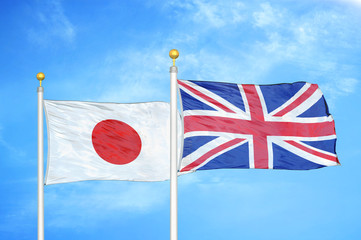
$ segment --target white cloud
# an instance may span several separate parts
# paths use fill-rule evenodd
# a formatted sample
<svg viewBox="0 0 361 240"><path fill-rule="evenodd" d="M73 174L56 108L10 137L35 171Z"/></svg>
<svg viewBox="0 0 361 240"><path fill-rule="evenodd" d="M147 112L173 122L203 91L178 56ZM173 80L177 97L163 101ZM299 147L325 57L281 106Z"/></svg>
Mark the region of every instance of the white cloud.
<svg viewBox="0 0 361 240"><path fill-rule="evenodd" d="M168 183L163 182L159 183L125 182L87 182L79 183L63 186L48 186L45 190L45 209L47 217L46 224L53 227L66 228L72 228L87 227L91 226L96 227L99 222L114 218L121 218L124 214L129 215L128 213L131 212L133 217L150 212L162 207L167 202L169 190Z"/></svg>
<svg viewBox="0 0 361 240"><path fill-rule="evenodd" d="M356 89L357 83L358 85L358 80L353 78L343 78L345 79L341 79L340 83L338 84L339 86L339 90L346 94L354 93Z"/></svg>
<svg viewBox="0 0 361 240"><path fill-rule="evenodd" d="M247 74L250 78L254 78L258 82L262 82L262 79L269 71L282 64L292 64L302 70L307 79L299 79L306 81L318 81L322 82L324 78L329 82L335 78L339 81L351 73L355 71L354 67L349 65L344 61L342 51L351 51L360 50L361 38L360 32L354 27L358 18L346 11L342 11L336 8L330 8L326 10L313 9L301 15L297 15L289 10L283 8L275 7L269 3L261 4L262 11L257 10L253 15L256 26L263 32L266 39L255 43L250 49L246 62L248 66L246 69Z"/></svg>
<svg viewBox="0 0 361 240"><path fill-rule="evenodd" d="M65 14L60 0L50 0L52 1L41 2L37 7L39 8L35 10L36 19L38 20L38 24L34 27L30 28L28 32L28 38L32 41L38 44L44 45L48 45L54 39L60 39L65 42L70 43L74 41L76 33L75 28L68 18Z"/></svg>
<svg viewBox="0 0 361 240"><path fill-rule="evenodd" d="M45 191L44 200L45 227L56 228L70 228L78 229L91 227L96 229L101 223L110 219L125 219L134 218L151 213L169 205L169 182L154 182L150 183L144 182L96 181L94 182L83 182L45 186L44 193ZM12 203L10 208L6 212L1 213L0 226L0 231L9 232L17 232L22 233L35 225L30 221L36 218L37 201L32 197L24 196ZM22 183L29 181L36 184L36 179L27 179L19 181ZM10 182L18 184L20 182Z"/></svg>
<svg viewBox="0 0 361 240"><path fill-rule="evenodd" d="M326 99L328 103L332 108L336 107L336 103L338 98L340 97L344 97L349 95L355 93L359 83L359 80L358 80L354 78L334 78L329 81L324 83L320 86L326 97Z"/></svg>
<svg viewBox="0 0 361 240"><path fill-rule="evenodd" d="M10 144L3 138L2 129L1 125L0 128L0 146L4 147L9 153L8 155L14 157L24 157L26 155L25 151L22 150L17 148Z"/></svg>
<svg viewBox="0 0 361 240"><path fill-rule="evenodd" d="M332 0L330 1L335 1L348 4L351 4L358 7L361 7L361 0Z"/></svg>
<svg viewBox="0 0 361 240"><path fill-rule="evenodd" d="M277 76L270 76L269 72L282 65L291 64L300 70L305 77L304 81L321 82L331 77L343 78L346 73L352 72L353 66L346 70L346 64L340 58L341 54L331 52L336 48L349 50L359 46L361 42L361 35L354 26L356 21L353 16L349 16L346 12L331 8L326 10L312 9L301 14L297 14L289 9L277 6L268 2L257 5L228 0L224 2L197 0L190 0L182 1L175 0L160 4L172 13L179 11L177 18L174 22L177 35L170 31L168 35L159 35L149 40L149 47L138 49L117 49L103 56L104 61L97 60L92 68L91 77L98 78L96 90L92 90L92 95L98 97L90 99L99 101L136 102L155 100L168 101L169 97L169 77L168 68L171 64L166 46L179 47L180 57L177 61L179 68L179 77L185 79L194 79L252 83L268 83L275 80ZM256 32L252 37L255 41L243 46L243 35L246 28ZM228 24L233 26L231 30L227 29ZM228 41L227 36L234 38ZM190 25L189 18L194 23ZM222 33L229 34L225 37ZM212 44L206 43L212 40ZM294 76L290 76L291 82ZM99 66L100 61L103 65ZM349 77L353 78L352 73Z"/></svg>
<svg viewBox="0 0 361 240"><path fill-rule="evenodd" d="M222 4L219 2L212 3L200 0L196 0L194 3L197 10L195 14L193 19L196 21L200 21L208 23L212 26L219 28L224 26L227 24L232 24L241 22L243 18L240 13L243 9L243 4L239 2L229 2L229 4L222 2Z"/></svg>
<svg viewBox="0 0 361 240"><path fill-rule="evenodd" d="M167 9L179 8L187 12L188 17L184 19L192 19L193 22L204 25L207 27L211 27L218 28L223 27L229 24L237 24L244 21L244 5L242 2L229 0L225 1L217 1L195 0L188 0L184 1L176 0L171 1L167 1L165 5ZM178 15L181 16L181 14Z"/></svg>
<svg viewBox="0 0 361 240"><path fill-rule="evenodd" d="M274 8L267 2L268 3L262 3L261 5L262 11L257 11L253 13L253 15L255 22L255 26L259 27L263 27L271 25L275 26L280 25L283 19L283 15L282 15L281 11L278 10Z"/></svg>
<svg viewBox="0 0 361 240"><path fill-rule="evenodd" d="M99 73L104 79L99 79L103 84L101 94L96 100L106 102L110 101L123 102L138 102L151 101L155 99L162 101L167 101L169 98L168 84L169 86L169 68L164 66L171 66L171 60L168 55L169 50L156 48L150 49L135 50L131 49L125 50L120 50L110 53L105 59L105 67L97 69ZM147 55L143 53L147 51Z"/></svg>
<svg viewBox="0 0 361 240"><path fill-rule="evenodd" d="M253 220L273 216L280 210L284 211L293 206L287 204L287 199L283 201L279 196L273 196L274 189L278 189L280 194L286 194L295 187L294 183L288 181L277 182L247 181L247 176L239 170L223 169L218 170L200 171L183 176L179 178L179 193L192 196L191 200L187 200L193 204L187 204L188 212L197 211L200 216L202 214L198 212L207 211L206 217L201 219L208 225L216 225L218 221L214 219L222 218L225 223L234 224L234 219L240 219L236 216L241 212L244 219ZM219 205L215 203L225 201L228 203L225 205ZM264 206L261 211L257 208L260 204ZM262 199L267 199L266 206ZM198 204L202 204L202 208L197 207ZM250 174L258 174L254 172Z"/></svg>

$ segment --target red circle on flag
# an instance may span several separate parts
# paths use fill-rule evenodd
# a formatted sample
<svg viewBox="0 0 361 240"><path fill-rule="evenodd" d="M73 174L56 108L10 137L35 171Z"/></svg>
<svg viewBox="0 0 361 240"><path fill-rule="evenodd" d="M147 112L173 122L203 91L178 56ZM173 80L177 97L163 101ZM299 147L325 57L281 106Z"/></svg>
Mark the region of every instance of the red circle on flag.
<svg viewBox="0 0 361 240"><path fill-rule="evenodd" d="M92 140L93 146L98 155L104 160L110 163L120 165L128 164L136 159L140 153L142 144L139 134L129 125L121 121L109 119L99 122L94 128L92 134Z"/></svg>

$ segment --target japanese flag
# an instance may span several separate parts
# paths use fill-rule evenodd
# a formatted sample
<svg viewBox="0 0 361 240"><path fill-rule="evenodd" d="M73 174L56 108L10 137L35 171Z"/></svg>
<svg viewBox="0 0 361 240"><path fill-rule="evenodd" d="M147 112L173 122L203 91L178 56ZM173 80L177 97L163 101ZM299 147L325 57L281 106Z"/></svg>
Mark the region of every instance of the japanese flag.
<svg viewBox="0 0 361 240"><path fill-rule="evenodd" d="M170 107L168 103L162 102L154 102L127 104L83 102L75 101L56 101L44 100L48 129L48 157L45 184L50 184L90 180L117 180L140 181L160 181L169 179L170 165Z"/></svg>

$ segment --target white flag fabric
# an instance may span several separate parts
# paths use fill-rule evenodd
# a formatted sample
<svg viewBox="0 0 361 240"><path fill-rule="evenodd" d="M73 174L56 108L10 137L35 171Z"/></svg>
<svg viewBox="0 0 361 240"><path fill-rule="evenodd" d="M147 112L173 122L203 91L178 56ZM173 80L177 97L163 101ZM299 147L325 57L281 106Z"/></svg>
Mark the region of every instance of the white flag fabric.
<svg viewBox="0 0 361 240"><path fill-rule="evenodd" d="M170 171L170 104L163 102L153 102L128 104L69 101L58 101L44 100L48 131L48 162L45 183L46 185L60 183L88 180L117 180L140 181L161 181L169 179Z"/></svg>

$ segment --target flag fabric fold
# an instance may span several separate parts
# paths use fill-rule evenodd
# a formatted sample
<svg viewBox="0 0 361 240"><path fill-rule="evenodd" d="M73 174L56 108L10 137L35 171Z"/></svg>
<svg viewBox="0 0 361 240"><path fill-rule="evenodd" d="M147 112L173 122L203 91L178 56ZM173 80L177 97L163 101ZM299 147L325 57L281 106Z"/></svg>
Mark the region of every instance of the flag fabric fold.
<svg viewBox="0 0 361 240"><path fill-rule="evenodd" d="M258 85L241 84L214 82L178 80L183 111L184 136L182 160L180 166L180 173L202 170L224 168L250 168L304 170L329 166L340 165L335 150L336 137L334 120L330 114L324 97L317 85L304 82L298 82L290 84Z"/></svg>
<svg viewBox="0 0 361 240"><path fill-rule="evenodd" d="M46 185L60 183L90 180L117 180L140 181L161 181L169 179L170 144L169 137L169 129L170 107L168 103L160 102L135 103L131 104L103 103L72 101L58 101L44 100L48 131L48 163L45 182Z"/></svg>

